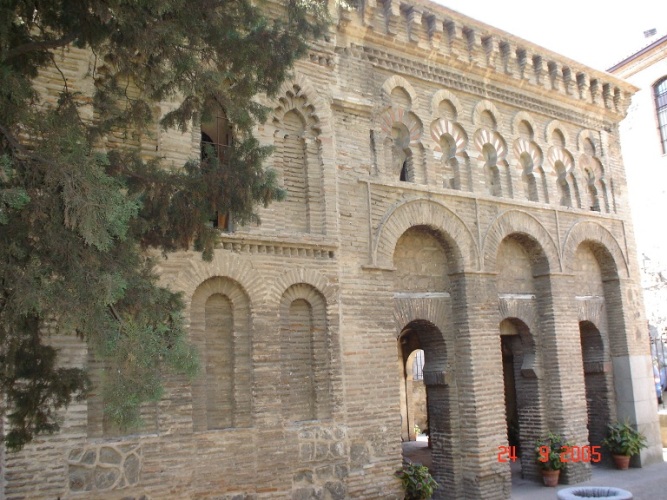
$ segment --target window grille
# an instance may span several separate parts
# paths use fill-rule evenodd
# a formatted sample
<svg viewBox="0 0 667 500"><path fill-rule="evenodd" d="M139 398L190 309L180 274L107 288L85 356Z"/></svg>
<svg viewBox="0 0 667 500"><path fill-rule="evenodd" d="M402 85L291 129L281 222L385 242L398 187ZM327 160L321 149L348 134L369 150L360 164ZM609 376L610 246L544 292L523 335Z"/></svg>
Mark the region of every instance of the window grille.
<svg viewBox="0 0 667 500"><path fill-rule="evenodd" d="M662 149L663 154L667 154L667 76L654 85L654 91L659 132L660 134Z"/></svg>
<svg viewBox="0 0 667 500"><path fill-rule="evenodd" d="M424 355L424 350L417 350L414 358L413 365L412 370L413 368L413 380L423 380Z"/></svg>

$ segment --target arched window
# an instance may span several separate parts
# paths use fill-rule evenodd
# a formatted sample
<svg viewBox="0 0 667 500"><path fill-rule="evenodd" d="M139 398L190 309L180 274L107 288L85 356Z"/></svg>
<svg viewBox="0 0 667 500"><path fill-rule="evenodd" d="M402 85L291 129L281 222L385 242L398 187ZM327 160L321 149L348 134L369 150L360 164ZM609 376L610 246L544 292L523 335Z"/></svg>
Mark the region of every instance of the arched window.
<svg viewBox="0 0 667 500"><path fill-rule="evenodd" d="M568 174L565 166L561 161L557 161L554 166L557 176L557 184L560 197L560 205L567 207L572 207L572 198L570 192L570 188L568 182Z"/></svg>
<svg viewBox="0 0 667 500"><path fill-rule="evenodd" d="M654 92L659 129L663 154L667 154L667 76L654 85Z"/></svg>
<svg viewBox="0 0 667 500"><path fill-rule="evenodd" d="M496 149L490 144L488 143L483 146L482 150L484 161L484 168L486 175L486 182L488 191L490 195L498 197L502 196L502 189L500 175L500 171L497 164L498 157Z"/></svg>
<svg viewBox="0 0 667 500"><path fill-rule="evenodd" d="M524 184L524 188L527 199L531 201L539 201L537 182L535 177L533 160L528 153L525 152L520 155L519 161L522 169L522 179Z"/></svg>
<svg viewBox="0 0 667 500"><path fill-rule="evenodd" d="M399 180L406 182L414 182L414 168L412 155L412 151L409 146L410 140L410 135L406 126L401 123L396 123L392 129L392 137L393 141L392 148L392 161L396 165L395 170L399 172Z"/></svg>
<svg viewBox="0 0 667 500"><path fill-rule="evenodd" d="M215 157L223 165L227 165L230 149L233 139L233 132L231 124L227 118L222 108L218 107L214 111L213 115L207 120L201 123L201 160L203 161ZM228 232L232 231L232 227L231 214L228 212L216 211L211 214L211 224L220 230Z"/></svg>

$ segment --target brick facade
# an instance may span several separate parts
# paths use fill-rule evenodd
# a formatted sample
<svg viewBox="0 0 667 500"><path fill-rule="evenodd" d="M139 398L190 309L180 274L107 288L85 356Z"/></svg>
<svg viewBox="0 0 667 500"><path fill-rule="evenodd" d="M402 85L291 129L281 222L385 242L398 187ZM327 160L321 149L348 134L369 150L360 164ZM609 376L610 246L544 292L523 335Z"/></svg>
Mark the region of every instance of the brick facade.
<svg viewBox="0 0 667 500"><path fill-rule="evenodd" d="M358 10L338 10L328 40L316 43L274 101L263 99L274 111L256 133L276 150L269 162L288 193L285 201L260 210L263 225L225 231L211 263L192 251L171 255L160 264L163 283L184 293L190 336L202 353L202 374L192 385L177 377L167 380L164 399L144 413L152 419L143 433L121 437L103 425L99 400L72 405L64 414L61 433L39 439L19 453L4 453L2 493L8 498L142 498L293 499L403 498L394 472L401 465L401 393L405 398L404 361L415 348L425 350L424 372L434 475L442 485L437 497L506 499L511 492L509 464L498 462L498 447L508 443L504 383L511 376L523 472L534 477L533 441L548 430L561 433L576 444L598 443L606 421L627 417L647 434L650 445L636 465L662 460L641 292L617 129L634 87L429 2L368 1ZM176 164L199 153L199 128L188 134L162 130L140 143L147 157L159 155ZM86 90L87 53L73 49L61 53L71 90ZM59 339L64 363L87 363L85 347L68 338ZM564 480L574 482L590 478L589 464L572 465ZM56 82L59 74L46 70L39 81ZM165 113L170 105L160 104L155 113Z"/></svg>

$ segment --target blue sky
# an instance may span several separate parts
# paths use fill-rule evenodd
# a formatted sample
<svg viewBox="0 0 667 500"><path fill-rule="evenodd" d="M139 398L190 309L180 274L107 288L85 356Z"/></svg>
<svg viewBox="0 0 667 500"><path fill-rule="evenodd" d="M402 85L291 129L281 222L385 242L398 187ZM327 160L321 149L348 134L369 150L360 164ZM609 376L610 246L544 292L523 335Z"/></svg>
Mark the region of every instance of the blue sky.
<svg viewBox="0 0 667 500"><path fill-rule="evenodd" d="M439 3L468 16L501 29L597 69L605 70L648 43L642 33L655 27L659 34L667 34L667 0L634 0L630 2L591 0L562 0L556 1L528 0L434 0ZM622 8L629 6L633 9Z"/></svg>

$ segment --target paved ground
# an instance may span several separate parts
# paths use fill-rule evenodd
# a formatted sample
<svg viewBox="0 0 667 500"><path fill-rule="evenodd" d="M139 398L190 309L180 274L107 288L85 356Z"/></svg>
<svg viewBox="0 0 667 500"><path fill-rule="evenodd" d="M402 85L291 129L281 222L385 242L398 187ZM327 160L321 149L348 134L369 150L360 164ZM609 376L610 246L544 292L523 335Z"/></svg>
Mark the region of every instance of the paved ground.
<svg viewBox="0 0 667 500"><path fill-rule="evenodd" d="M666 462L661 463L642 468L632 468L626 471L620 471L602 466L593 466L593 479L576 485L561 485L556 488L548 488L533 480L522 480L519 471L513 471L512 482L512 500L556 500L557 490L575 486L609 486L621 488L631 492L635 500L667 500L667 447L664 452ZM415 442L403 443L404 454L413 461L430 465L430 454L425 442Z"/></svg>
<svg viewBox="0 0 667 500"><path fill-rule="evenodd" d="M611 468L593 467L593 478L588 481L574 485L562 485L555 488L548 488L532 481L524 481L518 476L513 475L512 494L512 500L556 500L557 490L575 486L610 486L624 489L632 493L634 500L667 500L667 463L663 462L642 468L632 468L626 471L618 471Z"/></svg>

